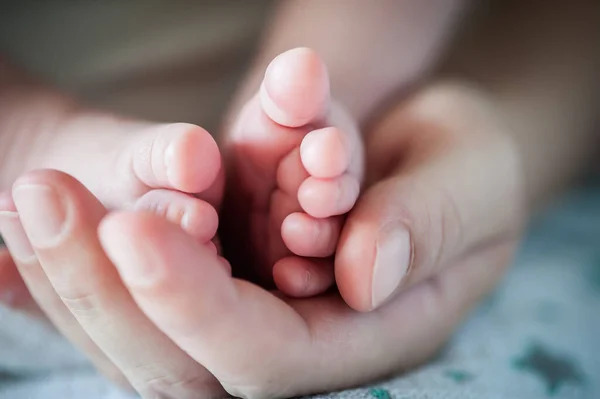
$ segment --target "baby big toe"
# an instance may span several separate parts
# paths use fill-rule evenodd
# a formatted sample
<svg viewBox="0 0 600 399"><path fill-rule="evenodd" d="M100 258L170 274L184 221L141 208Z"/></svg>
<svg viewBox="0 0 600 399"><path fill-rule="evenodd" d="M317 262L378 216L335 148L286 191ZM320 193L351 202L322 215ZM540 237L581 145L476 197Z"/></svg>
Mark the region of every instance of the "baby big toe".
<svg viewBox="0 0 600 399"><path fill-rule="evenodd" d="M136 176L141 182L151 188L168 188L190 193L199 193L211 187L217 178L221 167L221 159L219 149L215 141L207 131L197 126L183 123L153 126L134 138L133 144L128 148L128 154L131 158L131 165Z"/></svg>
<svg viewBox="0 0 600 399"><path fill-rule="evenodd" d="M274 122L287 127L300 127L322 117L326 113L329 101L329 79L326 66L314 50L303 48L297 48L285 52L276 57L267 68L259 94L263 110Z"/></svg>

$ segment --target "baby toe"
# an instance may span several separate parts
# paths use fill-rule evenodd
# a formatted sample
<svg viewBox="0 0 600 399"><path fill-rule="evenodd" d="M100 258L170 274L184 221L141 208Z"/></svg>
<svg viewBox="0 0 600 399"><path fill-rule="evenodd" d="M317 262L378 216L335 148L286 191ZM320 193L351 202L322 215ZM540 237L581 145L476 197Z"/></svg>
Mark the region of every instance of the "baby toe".
<svg viewBox="0 0 600 399"><path fill-rule="evenodd" d="M303 210L310 215L316 218L326 218L337 215L342 215L350 211L356 202L360 191L360 184L356 178L346 173L341 176L333 179L322 179L310 177L303 182L298 191L298 200Z"/></svg>
<svg viewBox="0 0 600 399"><path fill-rule="evenodd" d="M303 298L317 295L323 293L333 285L334 281L334 271L333 266L330 260L315 260L292 256L281 259L277 262L273 269L273 277L276 285L279 290L290 297Z"/></svg>
<svg viewBox="0 0 600 399"><path fill-rule="evenodd" d="M339 176L346 172L350 166L353 147L351 139L346 133L335 127L328 127L309 132L304 138L300 147L300 152L302 164L311 176L319 178L334 178Z"/></svg>
<svg viewBox="0 0 600 399"><path fill-rule="evenodd" d="M135 210L143 210L151 212L164 217L168 220L180 226L185 231L200 242L205 243L209 243L216 234L218 227L218 216L216 210L208 203L204 201L179 192L161 189L157 189L148 192L137 200L134 206Z"/></svg>
<svg viewBox="0 0 600 399"><path fill-rule="evenodd" d="M303 181L307 179L310 175L305 169L301 161L299 148L296 148L287 155L280 163L277 170L277 185L280 190L291 196L296 196L299 188Z"/></svg>
<svg viewBox="0 0 600 399"><path fill-rule="evenodd" d="M127 150L131 154L133 171L140 180L150 188L169 188L190 193L199 193L211 187L217 178L221 167L220 153L215 141L207 131L197 126L183 123L153 126L134 137L133 143Z"/></svg>
<svg viewBox="0 0 600 399"><path fill-rule="evenodd" d="M275 58L268 67L259 93L263 111L275 122L286 127L299 127L318 119L326 113L329 101L329 79L326 66L316 52L307 48L296 48L283 53Z"/></svg>
<svg viewBox="0 0 600 399"><path fill-rule="evenodd" d="M300 256L322 258L330 256L334 254L338 241L343 222L342 217L334 217L323 219L316 219L302 212L295 212L286 217L281 227L281 234L284 242L289 250L296 255Z"/></svg>

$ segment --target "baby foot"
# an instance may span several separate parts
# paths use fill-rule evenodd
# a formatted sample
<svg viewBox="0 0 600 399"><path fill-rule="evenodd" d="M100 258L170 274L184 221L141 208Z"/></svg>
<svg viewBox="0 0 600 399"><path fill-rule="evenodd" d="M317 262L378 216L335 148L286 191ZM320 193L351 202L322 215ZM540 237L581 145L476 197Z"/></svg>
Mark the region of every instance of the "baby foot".
<svg viewBox="0 0 600 399"><path fill-rule="evenodd" d="M164 124L133 120L90 109L15 70L3 64L0 68L4 77L16 85L3 98L0 115L0 128L2 168L0 168L0 232L12 253L28 246L20 224L20 217L12 202L11 186L18 177L33 169L54 169L65 172L83 184L109 209L134 209L154 212L179 225L198 241L215 250L213 240L218 224L216 208L220 203L224 181L219 150L213 138L201 127L183 123ZM14 306L21 306L26 298L19 294L26 291L7 248L0 244L0 298Z"/></svg>
<svg viewBox="0 0 600 399"><path fill-rule="evenodd" d="M214 248L210 242L216 233L218 222L216 209L221 201L223 182L220 152L214 140L207 131L197 126L183 123L161 124L124 120L103 114L84 112L64 120L48 143L31 157L28 169L56 169L73 176L83 184L110 209L132 209L150 211L158 214L179 225L192 236ZM7 190L12 182L6 180L3 185Z"/></svg>
<svg viewBox="0 0 600 399"><path fill-rule="evenodd" d="M189 124L176 124L138 125L131 123L119 123L113 119L96 116L68 123L49 149L36 159L33 168L59 169L75 177L97 196L105 205L113 209L132 209L154 213L178 225L198 242L218 255L218 242L215 237L218 225L217 207L222 194L223 176L219 151L213 139L204 129ZM6 248L0 247L0 303L39 315L39 310L28 291ZM0 234L4 236L12 255L17 259L22 248L31 248L20 224L21 215L17 212L10 189L0 193ZM221 263L229 269L228 263L221 259Z"/></svg>
<svg viewBox="0 0 600 399"><path fill-rule="evenodd" d="M229 134L226 145L229 175L222 219L224 246L230 249L229 260L248 263L250 259L257 264L254 277L264 284L274 282L279 289L290 296L307 296L319 293L330 287L334 281L332 261L345 215L354 205L358 197L363 176L363 146L357 125L330 96L328 73L323 62L313 50L298 48L284 53L275 58L268 67L259 92L247 103Z"/></svg>

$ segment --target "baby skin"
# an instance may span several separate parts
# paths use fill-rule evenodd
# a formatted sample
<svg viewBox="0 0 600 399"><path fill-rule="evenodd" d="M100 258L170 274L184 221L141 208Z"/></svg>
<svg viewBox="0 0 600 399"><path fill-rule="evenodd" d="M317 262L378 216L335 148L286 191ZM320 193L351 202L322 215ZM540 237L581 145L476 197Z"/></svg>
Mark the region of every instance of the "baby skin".
<svg viewBox="0 0 600 399"><path fill-rule="evenodd" d="M305 158L308 138L320 127L290 128L274 121L267 110L275 93L259 92L250 100L222 144L230 185L224 197L220 189L225 180L219 151L211 137L200 128L187 125L152 126L131 139L131 144L101 165L118 169L99 170L112 179L92 181L78 170L83 185L68 174L45 170L22 175L0 202L0 229L26 282L46 312L66 337L84 351L107 376L128 381L144 397L164 396L186 398L223 396L220 389L240 397L283 397L342 388L378 379L397 369L411 367L434 354L472 305L498 281L511 255L520 223L520 176L516 150L495 117L493 102L461 85L437 84L397 107L370 134L369 178L375 181L354 206L343 227L336 250L335 275L340 294L350 307L371 312L352 312L338 295L321 295L306 299L282 298L242 279L233 278L209 242L215 232L193 233L211 217L218 221L213 207L223 206L220 214L224 252L235 272L255 264L252 257L236 265L230 231L235 229L258 242L280 242L279 251L263 255L263 276L272 277L279 286L286 277L286 258L300 263L317 257L295 255L285 231L289 215L310 215L301 192L304 183L322 179L309 174ZM285 194L286 179L278 173L294 152L301 175L287 199L298 206L285 209L269 198ZM385 265L398 276L405 264L409 279L400 278L405 294L395 296L393 306L379 306L399 284L379 267ZM411 239L415 249L393 257L405 249L398 237L407 238L406 227L397 221L398 210L411 217ZM145 212L110 212L107 208L127 207L127 198L139 208L152 210L161 217ZM276 64L292 52L279 57L267 71L263 90L272 90L268 83ZM318 213L318 221L339 217L347 208L336 213ZM322 125L350 132L331 118ZM343 175L350 174L356 159L351 156ZM402 151L403 157L397 168L389 167ZM307 295L306 278L302 278L300 295ZM259 247L240 256L266 253ZM284 138L290 141L289 147L277 146ZM236 218L245 208L249 216ZM129 192L105 188L129 188Z"/></svg>
<svg viewBox="0 0 600 399"><path fill-rule="evenodd" d="M267 286L274 284L282 292L291 297L306 297L322 293L334 284L333 259L344 219L357 200L363 177L363 148L358 126L331 97L326 66L313 50L298 47L275 58L268 67L259 90L245 105L223 140L228 170L229 190L225 197L222 228L224 243L233 261L239 260L241 273ZM179 224L186 231L213 248L209 235L216 232L216 213L210 210L206 202L186 197L174 197L175 193L161 192L142 197L137 203L139 209L152 210ZM205 162L203 176L217 176L213 187L222 186L218 156L212 154L213 162ZM222 197L219 193L210 195L215 206L219 206L217 199ZM186 169L184 157L178 162L182 171Z"/></svg>
<svg viewBox="0 0 600 399"><path fill-rule="evenodd" d="M231 248L232 259L241 258L240 269L249 269L265 285L274 284L285 294L295 297L315 296L334 284L333 258L345 215L351 209L358 197L363 176L363 147L357 125L330 96L327 69L315 51L303 48L288 51L275 58L267 69L261 87L241 111L236 122L225 134L223 146L229 172L229 186L221 224L227 249ZM100 113L86 111L82 115L61 119L52 137L38 136L40 152L33 151L25 167L30 169L49 168L66 172L81 182L109 209L134 209L158 214L177 224L216 255L218 243L216 236L219 219L216 210L222 206L225 175L219 149L210 134L200 127L184 123L160 124L123 120ZM17 210L9 191L0 196L0 212L18 224ZM12 242L12 249L28 257L33 252L26 241ZM53 103L54 108L67 107L61 98ZM98 165L94 168L80 168L83 163ZM21 293L16 293L14 301L22 301ZM220 263L229 268L229 263L220 257ZM3 186L11 180L9 176L4 178ZM3 258L2 265L9 263L9 258Z"/></svg>
<svg viewBox="0 0 600 399"><path fill-rule="evenodd" d="M363 145L357 125L331 97L327 69L317 54L310 49L297 48L279 55L269 65L259 90L246 104L225 138L225 147L228 170L228 183L222 228L226 250L231 248L232 260L247 265L250 258L256 267L251 274L263 284L275 283L278 289L289 296L302 297L318 294L331 287L334 281L333 258L344 221L344 216L353 206L358 198L364 173Z"/></svg>

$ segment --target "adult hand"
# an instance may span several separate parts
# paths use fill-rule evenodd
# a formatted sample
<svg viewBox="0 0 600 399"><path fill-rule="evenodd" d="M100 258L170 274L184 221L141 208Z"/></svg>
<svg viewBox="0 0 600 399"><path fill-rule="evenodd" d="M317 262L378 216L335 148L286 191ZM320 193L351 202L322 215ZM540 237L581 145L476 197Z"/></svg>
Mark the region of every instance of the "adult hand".
<svg viewBox="0 0 600 399"><path fill-rule="evenodd" d="M477 211L469 214L460 213L462 226L479 229L462 231L462 239L445 243L458 246L450 252L439 251L431 268L413 266L415 276L409 288L372 312L360 313L351 310L337 294L302 300L286 300L247 282L231 278L222 262L177 226L155 215L136 212L114 213L105 217L96 236L96 229L106 210L73 179L52 173L33 174L18 181L13 193L18 213L36 254L27 263L42 268L50 284L40 292L56 292L82 328L124 373L135 388L146 397L159 394L169 397L207 397L220 395L216 380L231 394L246 397L280 397L348 387L382 377L394 371L416 365L435 353L470 309L495 286L512 257L520 225L520 193L516 155L474 93L457 87L435 87L393 110L372 135L393 138L386 144L397 143L396 151L412 147L414 152L401 152L402 166L396 170L398 152L379 152L380 163L371 176L383 176L402 169L405 177L412 170L412 201L397 204L426 204L427 222L410 231L441 227L437 234L413 240L413 248L425 248L420 241L437 243L440 237L456 238L451 216L438 219L433 211ZM46 209L44 214L32 218L33 210L45 203L39 193L49 193L52 188L62 192L62 209ZM392 177L372 186L365 196L364 203L390 185L399 179ZM53 237L41 237L42 223L62 220L62 226ZM359 205L349 227L361 220L377 225L378 217L366 217L365 205ZM459 193L465 194L453 207L433 207L436 203ZM440 181L450 186L435 198L431 194ZM481 245L462 244L479 235L486 238ZM490 223L473 224L476 217L485 217ZM485 230L485 226L499 226L494 235ZM480 200L491 206L485 214ZM412 132L412 140L399 132ZM407 207L399 216L417 208ZM403 193L399 184L394 194ZM493 185L483 185L489 178Z"/></svg>
<svg viewBox="0 0 600 399"><path fill-rule="evenodd" d="M100 370L111 379L124 386L130 384L146 398L163 397L181 398L214 397L222 394L222 389L212 375L180 349L167 337L138 309L100 245L96 228L108 211L83 185L68 175L52 170L33 171L18 179L13 187L12 196L4 195L0 198L0 227L20 272L37 302L59 330L84 351ZM218 256L214 250L198 242L192 235L186 234L204 254L204 258L227 273L228 264ZM161 220L168 220L154 213Z"/></svg>
<svg viewBox="0 0 600 399"><path fill-rule="evenodd" d="M420 92L388 114L367 138L368 187L346 220L337 249L335 263L336 282L343 298L354 310L365 311L376 309L399 293L443 272L448 272L477 254L488 253L490 257L500 248L517 243L524 221L524 201L523 174L517 151L490 98L473 88L460 83L445 82L432 86ZM469 291L473 287L465 283L464 289ZM484 271L495 273L482 264Z"/></svg>

